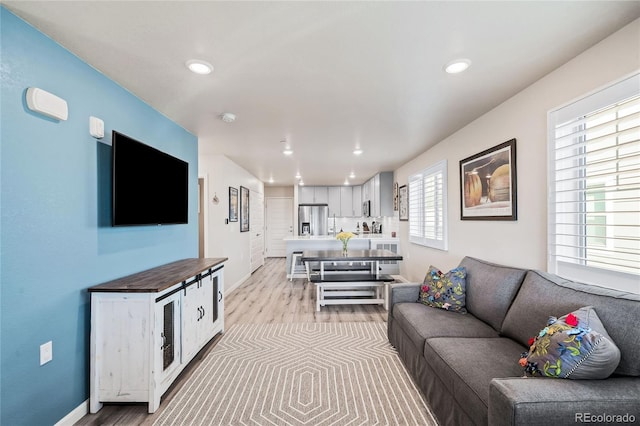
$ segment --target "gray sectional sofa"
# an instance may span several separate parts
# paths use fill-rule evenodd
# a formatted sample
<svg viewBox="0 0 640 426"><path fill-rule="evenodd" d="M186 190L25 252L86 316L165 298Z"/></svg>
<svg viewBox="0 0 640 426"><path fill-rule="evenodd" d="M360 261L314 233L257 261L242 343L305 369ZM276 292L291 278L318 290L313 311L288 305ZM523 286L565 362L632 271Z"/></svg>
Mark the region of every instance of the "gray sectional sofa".
<svg viewBox="0 0 640 426"><path fill-rule="evenodd" d="M498 265L466 256L459 265L466 267L466 314L429 307L417 302L421 284L398 284L391 289L388 323L388 337L426 398L441 425L573 425L583 423L615 424L615 419L640 424L640 295L621 292L568 281L546 273ZM559 317L585 306L593 306L611 338L620 350L620 362L613 375L603 380L576 380L539 377L523 377L523 369L518 363L521 353L528 349L528 340L545 326L549 316Z"/></svg>

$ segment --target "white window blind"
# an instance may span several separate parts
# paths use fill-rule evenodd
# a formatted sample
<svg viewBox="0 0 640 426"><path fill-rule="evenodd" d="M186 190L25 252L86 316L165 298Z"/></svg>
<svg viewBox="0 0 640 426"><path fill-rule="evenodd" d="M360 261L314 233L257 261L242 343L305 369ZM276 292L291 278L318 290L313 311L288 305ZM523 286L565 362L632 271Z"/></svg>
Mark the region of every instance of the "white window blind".
<svg viewBox="0 0 640 426"><path fill-rule="evenodd" d="M636 75L551 113L549 122L550 144L549 227L549 270L570 278L640 293L640 75Z"/></svg>
<svg viewBox="0 0 640 426"><path fill-rule="evenodd" d="M409 211L409 238L410 242L443 250L447 250L447 229L446 225L447 211L446 207L447 201L446 193L447 189L447 161L441 161L417 174L410 176L408 185Z"/></svg>

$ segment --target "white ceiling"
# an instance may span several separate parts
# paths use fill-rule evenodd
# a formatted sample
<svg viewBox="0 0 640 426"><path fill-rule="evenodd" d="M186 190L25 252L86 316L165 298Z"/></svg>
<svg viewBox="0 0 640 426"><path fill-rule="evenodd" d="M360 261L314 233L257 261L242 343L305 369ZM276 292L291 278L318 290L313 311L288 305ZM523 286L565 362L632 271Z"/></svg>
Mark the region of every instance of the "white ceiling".
<svg viewBox="0 0 640 426"><path fill-rule="evenodd" d="M468 2L345 2L81 1L2 1L5 6L198 137L200 154L224 154L265 182L273 177L274 185L293 185L296 172L300 172L306 184L341 185L351 170L357 174L352 183L361 183L379 171L393 170L639 16L640 1ZM194 57L213 63L216 71L206 76L191 74L183 64ZM460 56L473 61L468 71L459 75L444 74L443 65ZM225 111L237 114L237 121L228 125L217 117ZM283 157L281 142L285 138L295 152L291 157ZM351 153L357 145L365 151L359 158Z"/></svg>

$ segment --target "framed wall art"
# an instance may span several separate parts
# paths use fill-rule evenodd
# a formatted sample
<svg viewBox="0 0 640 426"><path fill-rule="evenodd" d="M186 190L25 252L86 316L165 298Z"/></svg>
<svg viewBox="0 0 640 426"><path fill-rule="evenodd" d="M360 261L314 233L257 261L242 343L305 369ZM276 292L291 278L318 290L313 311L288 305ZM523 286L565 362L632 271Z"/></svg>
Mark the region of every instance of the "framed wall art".
<svg viewBox="0 0 640 426"><path fill-rule="evenodd" d="M408 208L408 191L407 184L399 187L398 197L399 211L399 221L409 221Z"/></svg>
<svg viewBox="0 0 640 426"><path fill-rule="evenodd" d="M516 144L516 140L512 139L460 161L461 220L502 220L513 221L517 220Z"/></svg>
<svg viewBox="0 0 640 426"><path fill-rule="evenodd" d="M250 200L249 198L250 194L249 189L242 186L240 186L240 232L248 232L250 224L249 221L249 204Z"/></svg>
<svg viewBox="0 0 640 426"><path fill-rule="evenodd" d="M229 222L238 222L238 208L239 204L238 195L238 189L233 187L229 187Z"/></svg>

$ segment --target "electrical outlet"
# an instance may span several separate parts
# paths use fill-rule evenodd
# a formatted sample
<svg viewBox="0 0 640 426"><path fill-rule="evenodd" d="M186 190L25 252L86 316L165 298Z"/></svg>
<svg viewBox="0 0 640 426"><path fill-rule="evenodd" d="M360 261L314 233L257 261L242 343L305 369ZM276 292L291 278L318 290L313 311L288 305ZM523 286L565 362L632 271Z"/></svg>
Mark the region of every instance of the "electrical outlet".
<svg viewBox="0 0 640 426"><path fill-rule="evenodd" d="M43 365L51 361L52 361L53 356L52 341L50 341L40 345L40 365Z"/></svg>

